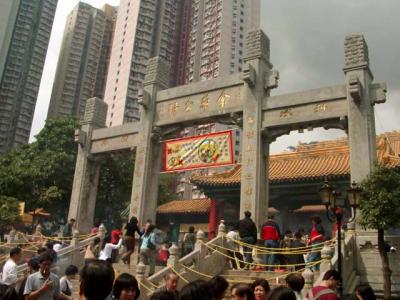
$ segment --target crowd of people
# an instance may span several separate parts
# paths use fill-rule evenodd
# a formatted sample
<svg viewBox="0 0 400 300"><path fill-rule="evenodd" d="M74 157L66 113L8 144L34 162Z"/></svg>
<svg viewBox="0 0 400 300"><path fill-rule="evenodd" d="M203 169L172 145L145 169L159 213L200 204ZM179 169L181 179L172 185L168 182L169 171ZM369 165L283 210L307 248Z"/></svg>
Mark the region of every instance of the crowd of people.
<svg viewBox="0 0 400 300"><path fill-rule="evenodd" d="M169 273L164 276L164 285L148 296L152 300L215 300L222 299L247 300L338 300L336 289L341 282L340 274L335 270L329 270L323 276L323 280L306 294L302 291L305 284L304 279L300 273L291 273L285 277L286 284L271 289L268 281L261 278L257 279L251 284L236 283L230 287L228 280L221 276L215 276L210 281L195 280L185 285L178 291L180 278L174 273ZM51 271L53 256L47 251L41 254L38 259L29 260L30 275L18 278L16 267L21 254L20 249L16 248L10 252L10 258L3 270L2 279L0 286L0 300L39 300L58 299L71 300L74 293L71 282L78 273L78 268L71 265L66 269L65 274L61 279ZM137 300L142 292L149 294L147 290L140 289L138 281L133 275L124 272L116 277L116 272L109 261L96 259L87 260L80 272L79 290L75 292L81 300ZM371 287L367 285L362 285L357 288L355 293L343 298L351 300L377 300Z"/></svg>
<svg viewBox="0 0 400 300"><path fill-rule="evenodd" d="M282 234L278 224L274 219L274 215L270 214L266 221L261 227L260 236L264 247L269 250L264 254L260 264L266 267L255 267L258 269L264 269L270 271L274 271L277 266L287 266L292 265L295 270L305 269L306 263L309 264L311 270L319 271L320 252L321 244L326 240L325 231L321 223L320 217L314 216L311 218L312 228L308 236L302 228L294 233L289 230ZM227 234L228 244L232 250L228 255L243 262L240 266L232 258L232 268L238 268L240 267L249 268L253 265L253 248L257 243L257 237L258 233L256 225L251 218L251 212L245 211L243 220L242 218L235 227L231 227ZM305 249L308 249L307 256L297 251L290 252L290 249ZM243 252L243 258L240 253L238 245L235 245L236 240L242 242ZM287 253L277 253L283 249L287 249Z"/></svg>
<svg viewBox="0 0 400 300"><path fill-rule="evenodd" d="M149 276L154 273L158 242L155 232L155 227L149 219L141 230L138 226L138 220L133 216L124 227L116 228L102 240L96 236L84 252L85 264L80 273L79 291L75 291L72 282L78 273L78 268L73 265L67 267L64 275L60 279L52 270L52 266L57 260L57 251L53 250L56 244L49 242L38 250L37 254L28 261L29 272L22 277L18 276L17 264L21 261L22 251L18 247L11 250L9 258L3 268L0 289L0 300L5 299L43 300L52 299L72 300L73 294L79 294L79 299L98 300L112 299L129 300L139 299L140 291L138 281L130 274L125 273L118 275L111 265L117 259L119 250L124 243L126 250L120 257L122 262L129 265L135 249L136 234L140 236L139 253L140 260L150 266ZM251 284L236 284L230 287L228 282L224 277L216 276L209 281L197 280L190 282L178 291L179 277L174 273L165 274L163 286L151 294L150 299L157 300L215 299L300 300L337 300L336 287L341 281L339 273L333 269L324 274L322 282L311 289L307 295L302 292L305 282L300 272L287 274L285 286L278 286L272 289L266 279L257 279ZM306 242L303 232L281 234L280 229L273 217L269 216L267 221L262 225L260 235L266 248L290 247L301 248L307 244L314 247L324 241L324 231L317 216L312 219L313 227ZM240 252L237 240L244 242L243 246L244 258L238 259L241 269L252 263L252 246L257 242L257 228L251 217L250 212L245 212L245 218L239 221L236 227L231 229L226 235L228 247L232 250L227 254L235 258ZM294 255L287 258L272 254L265 254L264 263L272 267L282 259L300 266L305 266L303 255L299 256ZM185 256L194 250L196 238L193 226L182 238L181 256ZM375 296L370 286L360 286L354 295L347 295L347 299L376 300ZM70 220L70 226L66 226L65 235L72 234L74 220ZM307 261L318 260L319 251L314 251ZM169 252L164 242L158 253Z"/></svg>

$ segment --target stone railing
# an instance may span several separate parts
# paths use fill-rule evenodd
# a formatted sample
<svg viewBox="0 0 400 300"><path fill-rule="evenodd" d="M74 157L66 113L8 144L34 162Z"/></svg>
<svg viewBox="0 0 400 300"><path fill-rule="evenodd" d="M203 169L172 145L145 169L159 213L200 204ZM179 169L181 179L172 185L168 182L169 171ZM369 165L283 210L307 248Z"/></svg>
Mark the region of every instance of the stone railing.
<svg viewBox="0 0 400 300"><path fill-rule="evenodd" d="M357 274L357 249L356 238L354 230L351 229L343 233L344 236L341 249L342 259L342 271L343 293L345 294L354 292L355 287L360 283L360 278ZM311 270L307 269L302 273L305 280L305 286L303 290L303 294L306 295L312 287L322 281L322 278L325 272L329 270L337 267L338 256L337 247L336 245L331 245L325 244L321 252L321 257L320 272L318 277L314 279L314 274Z"/></svg>
<svg viewBox="0 0 400 300"><path fill-rule="evenodd" d="M75 231L69 245L57 251L57 261L54 267L54 271L59 275L63 275L66 268L71 264L78 266L82 266L84 263L84 250L88 245L92 243L94 239L98 237L101 239L103 239L105 235L105 229L104 225L100 225L98 234L91 236L84 240L80 240L80 236L78 231ZM29 269L27 262L18 266L18 274L20 275L26 273ZM27 236L24 240L26 243L26 238L34 238L38 235ZM14 244L19 241L10 239L10 244ZM0 275L1 278L1 272Z"/></svg>
<svg viewBox="0 0 400 300"><path fill-rule="evenodd" d="M381 259L378 251L377 240L377 235L365 235L365 234L357 238L358 254L358 270L361 283L369 283L377 295L379 296L383 295L383 276ZM400 236L392 235L385 235L385 241L392 246L394 246L397 250L392 252L388 252L389 264L392 271L391 279L392 283L392 296L400 296L400 253Z"/></svg>
<svg viewBox="0 0 400 300"><path fill-rule="evenodd" d="M226 229L222 220L218 232L218 236L206 243L204 232L198 230L196 237L196 242L194 251L179 259L179 248L175 244L170 247L170 256L166 267L148 278L145 277L146 267L141 261L136 268L136 277L140 284L141 292L141 299L145 299L145 296L151 294L157 288L161 288L164 284L163 278L170 273L176 273L180 278L178 286L178 291L189 282L199 279L207 280L216 275L220 274L227 269L228 260L222 255L213 250L213 245L217 245L226 247L226 240L224 237ZM218 252L225 252L219 249Z"/></svg>

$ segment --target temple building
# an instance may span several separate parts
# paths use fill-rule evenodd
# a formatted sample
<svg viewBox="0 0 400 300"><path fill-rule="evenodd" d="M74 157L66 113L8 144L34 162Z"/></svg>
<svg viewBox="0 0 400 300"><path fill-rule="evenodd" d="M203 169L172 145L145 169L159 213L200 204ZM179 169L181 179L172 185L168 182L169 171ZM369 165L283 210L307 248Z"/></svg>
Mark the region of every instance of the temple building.
<svg viewBox="0 0 400 300"><path fill-rule="evenodd" d="M325 207L321 203L318 192L325 179L327 180L340 192L346 197L346 191L350 186L350 165L349 148L347 139L335 140L298 145L293 151L271 155L269 168L270 192L269 212L273 213L283 232L287 230L297 231L300 226L307 231L311 228L311 215L319 215L323 221L328 234L331 226L326 217ZM239 216L241 165L237 164L231 169L225 172L209 176L195 175L191 176L191 182L206 195L209 199L187 200L179 200L170 202L158 207L158 222L161 226L172 222L177 230L186 231L188 224L197 224L197 228L210 233L216 232L220 220L225 220L226 225L233 225L243 216ZM400 131L395 131L377 136L377 158L379 163L400 170Z"/></svg>

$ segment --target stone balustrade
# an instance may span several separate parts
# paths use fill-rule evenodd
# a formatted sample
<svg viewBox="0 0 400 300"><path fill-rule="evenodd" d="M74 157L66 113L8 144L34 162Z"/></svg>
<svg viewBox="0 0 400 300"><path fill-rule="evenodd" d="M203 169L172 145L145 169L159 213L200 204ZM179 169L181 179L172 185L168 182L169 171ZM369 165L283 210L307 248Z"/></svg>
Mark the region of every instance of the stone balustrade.
<svg viewBox="0 0 400 300"><path fill-rule="evenodd" d="M79 232L75 231L71 240L70 245L61 249L57 252L57 256L58 256L56 264L54 268L54 272L59 275L63 275L66 268L71 264L78 266L83 266L84 262L84 254L83 250L92 243L95 238L99 237L100 239L104 239L105 235L105 229L104 225L100 225L98 234L89 237L83 240L80 240ZM34 234L30 235L26 235L19 239L16 239L17 234L10 232L9 237L8 243L15 245L18 243L24 244L28 241L36 241L39 237L43 240L43 236L41 234L41 227L37 226ZM20 275L28 271L28 267L27 262L18 266L18 274ZM1 278L1 272L0 275Z"/></svg>
<svg viewBox="0 0 400 300"><path fill-rule="evenodd" d="M179 259L179 248L174 244L169 248L170 256L167 263L167 267L161 270L150 277L146 278L146 267L141 261L136 268L136 277L140 284L142 293L140 299L145 299L146 295L152 294L148 289L150 286L154 292L156 286L159 288L163 286L163 278L170 273L177 273L181 279L179 280L178 289L181 289L188 281L190 282L199 279L207 280L216 275L220 274L228 268L228 259L214 250L212 245L217 245L226 247L226 241L225 237L226 229L224 222L222 220L218 230L218 236L206 243L204 232L200 230L197 232L196 237L197 238L194 251ZM218 251L226 254L224 250L218 249Z"/></svg>

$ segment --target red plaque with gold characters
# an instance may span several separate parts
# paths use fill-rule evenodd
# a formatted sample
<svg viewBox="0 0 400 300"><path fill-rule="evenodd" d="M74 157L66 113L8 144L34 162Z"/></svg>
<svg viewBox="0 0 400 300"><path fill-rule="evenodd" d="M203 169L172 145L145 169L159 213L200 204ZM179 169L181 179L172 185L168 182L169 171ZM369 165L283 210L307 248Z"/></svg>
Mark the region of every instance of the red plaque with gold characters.
<svg viewBox="0 0 400 300"><path fill-rule="evenodd" d="M162 171L167 172L191 170L194 169L215 167L234 164L233 148L232 131L230 130L185 138L182 138L164 141L163 148L164 163Z"/></svg>

